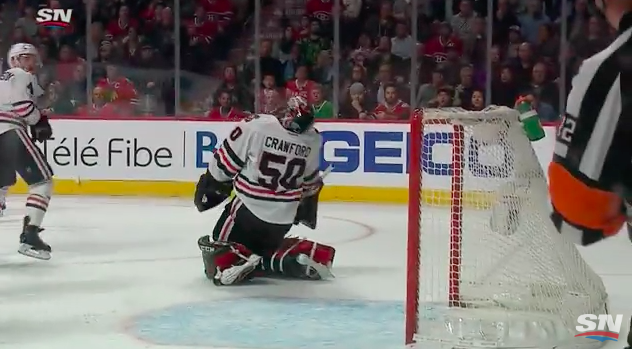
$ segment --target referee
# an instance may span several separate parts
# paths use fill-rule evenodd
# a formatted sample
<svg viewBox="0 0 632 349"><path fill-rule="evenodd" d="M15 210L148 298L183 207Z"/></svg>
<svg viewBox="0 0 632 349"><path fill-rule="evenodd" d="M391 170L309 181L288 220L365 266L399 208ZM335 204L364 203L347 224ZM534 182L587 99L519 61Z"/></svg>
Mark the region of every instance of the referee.
<svg viewBox="0 0 632 349"><path fill-rule="evenodd" d="M617 234L626 222L626 206L632 207L632 137L632 0L594 0L611 26L618 30L618 36L611 45L594 56L584 61L578 73L573 79L563 121L559 128L552 162L549 167L549 191L553 208L552 219L559 232L577 244L588 245ZM631 322L627 349L632 349L632 326ZM632 241L632 229L628 223L628 231Z"/></svg>
<svg viewBox="0 0 632 349"><path fill-rule="evenodd" d="M618 36L609 47L584 61L578 73L573 79L564 117L559 129L552 162L549 167L549 191L554 211L552 215L553 221L559 231L577 244L588 245L618 233L626 222L625 199L632 198L632 6L632 0L596 0L597 4L610 24L618 29Z"/></svg>

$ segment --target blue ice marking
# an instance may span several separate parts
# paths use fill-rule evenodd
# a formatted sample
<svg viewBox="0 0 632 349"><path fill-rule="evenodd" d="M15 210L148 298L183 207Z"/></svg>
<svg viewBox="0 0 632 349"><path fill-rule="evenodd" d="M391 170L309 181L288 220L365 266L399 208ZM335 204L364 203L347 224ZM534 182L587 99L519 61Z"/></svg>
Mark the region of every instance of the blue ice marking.
<svg viewBox="0 0 632 349"><path fill-rule="evenodd" d="M143 340L162 345L185 346L226 347L261 349L393 349L402 347L404 324L404 308L402 302L393 302L280 298L248 298L179 305L149 313L135 319L131 329L136 336Z"/></svg>

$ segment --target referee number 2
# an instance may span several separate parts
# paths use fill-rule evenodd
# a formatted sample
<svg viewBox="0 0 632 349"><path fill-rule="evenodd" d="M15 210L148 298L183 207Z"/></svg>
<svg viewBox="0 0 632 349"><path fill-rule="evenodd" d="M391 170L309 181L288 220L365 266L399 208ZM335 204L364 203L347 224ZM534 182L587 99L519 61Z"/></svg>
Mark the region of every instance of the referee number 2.
<svg viewBox="0 0 632 349"><path fill-rule="evenodd" d="M571 143L573 135L574 135L577 123L575 118L573 116L566 114L558 130L557 136L559 141L566 143Z"/></svg>

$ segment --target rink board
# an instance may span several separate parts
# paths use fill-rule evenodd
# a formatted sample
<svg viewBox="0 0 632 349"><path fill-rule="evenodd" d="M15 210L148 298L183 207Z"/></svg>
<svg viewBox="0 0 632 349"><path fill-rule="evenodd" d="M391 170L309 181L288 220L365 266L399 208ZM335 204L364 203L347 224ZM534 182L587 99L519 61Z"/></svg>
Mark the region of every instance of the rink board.
<svg viewBox="0 0 632 349"><path fill-rule="evenodd" d="M233 122L214 122L194 120L176 121L157 118L138 120L57 119L52 121L56 138L40 146L55 171L55 194L86 195L168 197L192 197L195 183L206 168L214 150L237 124ZM406 203L408 198L408 155L410 147L409 125L405 123L369 123L325 122L317 125L322 136L321 169L331 165L333 170L325 181L326 185L321 195L323 201ZM440 205L450 205L450 186L454 172L450 161L453 141L453 129L444 125L429 125L423 145L432 150L423 162L424 200ZM508 157L492 158L470 139L466 139L467 155L464 171L469 171L465 177L464 188L476 188L476 191L465 192L466 205L479 205L490 199L486 191L512 179L508 177L500 178L494 175L494 168L505 168L513 166ZM533 145L540 163L544 168L551 160L555 127L546 127L547 137ZM25 193L28 187L21 182L12 189L11 193Z"/></svg>

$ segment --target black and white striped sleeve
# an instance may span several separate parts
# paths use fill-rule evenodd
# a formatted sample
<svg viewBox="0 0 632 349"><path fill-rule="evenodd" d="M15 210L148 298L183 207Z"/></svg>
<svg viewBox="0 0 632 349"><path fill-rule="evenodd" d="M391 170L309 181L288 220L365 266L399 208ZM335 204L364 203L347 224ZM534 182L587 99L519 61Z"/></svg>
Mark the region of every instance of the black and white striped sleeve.
<svg viewBox="0 0 632 349"><path fill-rule="evenodd" d="M240 122L231 132L227 138L222 143L220 147L216 150L212 159L209 165L209 170L213 176L219 181L230 181L241 171L245 164L247 157L250 140L252 136L251 127L245 122Z"/></svg>

